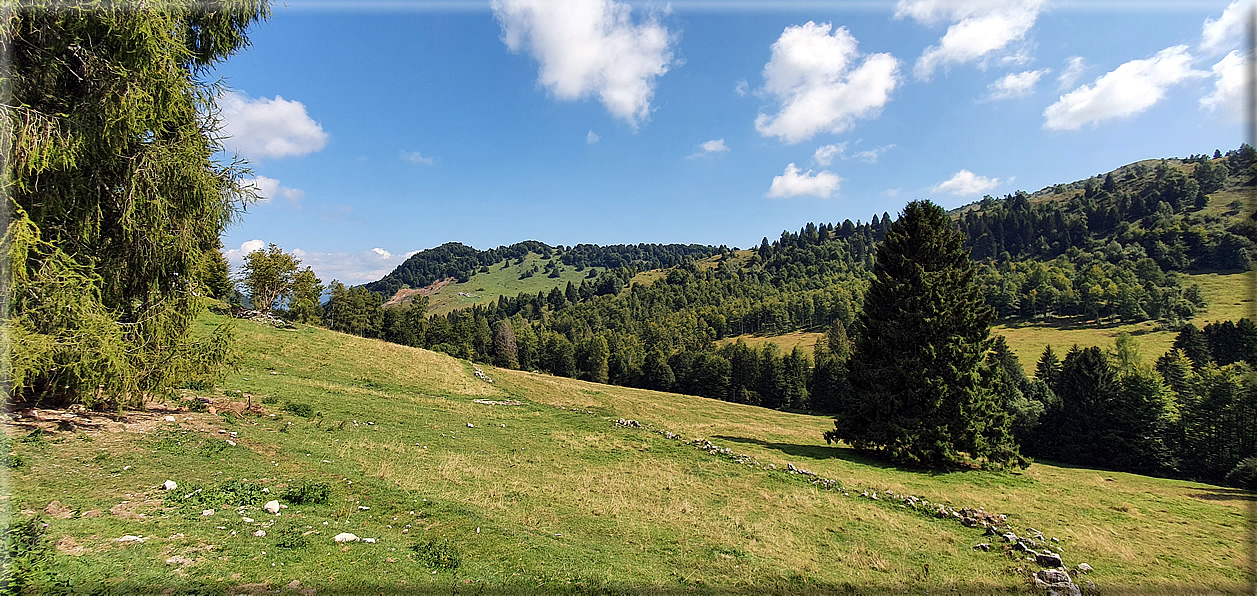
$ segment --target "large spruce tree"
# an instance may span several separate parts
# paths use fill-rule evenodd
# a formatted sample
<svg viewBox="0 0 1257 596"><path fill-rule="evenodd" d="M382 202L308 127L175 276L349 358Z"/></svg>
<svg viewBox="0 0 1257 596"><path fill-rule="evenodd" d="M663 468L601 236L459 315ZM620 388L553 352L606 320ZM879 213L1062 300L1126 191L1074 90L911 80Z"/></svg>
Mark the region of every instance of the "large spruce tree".
<svg viewBox="0 0 1257 596"><path fill-rule="evenodd" d="M111 2L46 0L6 4L0 28L0 139L6 159L0 181L4 212L13 216L5 231L0 275L10 351L4 381L14 400L95 401L135 404L157 391L215 374L227 353L228 336L224 330L200 340L190 333L205 291L201 273L207 254L218 249L219 235L248 198L240 165L216 161L220 146L212 69L214 65L247 46L247 28L270 12L266 0Z"/></svg>
<svg viewBox="0 0 1257 596"><path fill-rule="evenodd" d="M985 355L989 348L989 327L994 315L975 282L975 269L963 244L963 236L956 230L942 208L924 200L909 203L877 249L874 273L858 322L858 334L850 367L852 390L842 402L833 430L825 434L828 441L841 439L858 448L885 452L894 460L915 465L946 466L973 460L999 467L1021 461L1009 429L1009 419L990 386Z"/></svg>

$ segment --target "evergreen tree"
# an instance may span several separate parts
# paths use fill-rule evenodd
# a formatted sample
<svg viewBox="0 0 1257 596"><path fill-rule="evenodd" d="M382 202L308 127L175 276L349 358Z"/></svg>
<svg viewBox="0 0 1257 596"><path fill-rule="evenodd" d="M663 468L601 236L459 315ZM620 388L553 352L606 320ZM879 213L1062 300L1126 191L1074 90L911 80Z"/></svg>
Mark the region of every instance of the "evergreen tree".
<svg viewBox="0 0 1257 596"><path fill-rule="evenodd" d="M969 457L1003 467L1020 459L1009 428L1009 418L988 384L985 357L989 344L989 327L995 313L986 305L961 234L955 230L943 209L925 200L909 203L877 249L873 281L867 292L851 367L852 393L841 406L833 430L825 434L827 440L841 439L858 448L884 451L895 460L932 466L951 465Z"/></svg>
<svg viewBox="0 0 1257 596"><path fill-rule="evenodd" d="M230 346L230 333L221 328L199 339L191 330L201 307L198 270L250 196L240 163L220 164L215 156L222 149L211 73L221 61L248 46L247 28L270 13L265 0L199 3L159 1L146 3L6 2L1 45L4 49L3 172L5 223L0 275L5 281L4 323L10 348L3 378L9 398L18 401L107 401L130 406L157 392L194 380L210 380L220 373Z"/></svg>
<svg viewBox="0 0 1257 596"><path fill-rule="evenodd" d="M1045 383L1050 387L1055 388L1061 369L1061 364L1057 356L1052 350L1050 345L1044 347L1045 348L1036 366L1036 371L1035 375L1037 379Z"/></svg>
<svg viewBox="0 0 1257 596"><path fill-rule="evenodd" d="M520 367L520 362L515 334L509 320L503 319L494 323L492 328L493 338L493 361L496 366L504 368L515 369Z"/></svg>
<svg viewBox="0 0 1257 596"><path fill-rule="evenodd" d="M660 391L670 391L675 383L674 373L662 351L656 348L647 353L642 371L646 387Z"/></svg>
<svg viewBox="0 0 1257 596"><path fill-rule="evenodd" d="M1213 361L1207 338L1194 324L1187 323L1181 329L1174 342L1173 347L1183 352L1192 362L1194 369L1198 370Z"/></svg>
<svg viewBox="0 0 1257 596"><path fill-rule="evenodd" d="M323 317L320 301L324 286L309 266L293 275L291 297L289 304L288 315L290 319L301 323L312 324L321 324Z"/></svg>

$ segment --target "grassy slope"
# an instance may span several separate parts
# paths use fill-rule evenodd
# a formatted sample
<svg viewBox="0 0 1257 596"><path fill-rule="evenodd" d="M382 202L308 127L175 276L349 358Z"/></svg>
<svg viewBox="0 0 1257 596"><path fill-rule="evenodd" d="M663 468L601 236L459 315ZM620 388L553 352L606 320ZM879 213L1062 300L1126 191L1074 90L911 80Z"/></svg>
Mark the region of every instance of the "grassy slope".
<svg viewBox="0 0 1257 596"><path fill-rule="evenodd" d="M1176 335L1174 331L1158 329L1154 322L1143 322L1138 324L1068 327L1049 326L1040 324L1003 324L992 327L992 332L1006 336L1010 346L1028 373L1033 373L1035 364L1046 346L1051 345L1060 358L1073 345L1111 347L1118 333L1125 332L1134 335L1145 359L1150 363L1170 349ZM1181 276L1184 284L1199 283L1209 305L1190 321L1200 328L1213 321L1232 320L1253 316L1251 293L1254 272L1240 274L1202 274ZM751 347L758 347L766 343L776 343L783 352L788 352L796 345L809 355L821 333L800 331L778 336L739 335ZM737 341L736 337L721 340L725 342Z"/></svg>
<svg viewBox="0 0 1257 596"><path fill-rule="evenodd" d="M589 269L578 273L573 266L561 265L560 278L549 278L547 273L539 271L529 278L519 279L520 274L535 265L541 270L549 261L542 261L540 254L530 253L525 257L525 263L521 265L512 264L504 269L505 261L501 261L489 267L489 273L478 273L466 282L447 285L429 298L429 314L446 314L456 309L494 302L501 296L514 297L523 292L535 294L539 291L549 292L554 287L565 288L568 282L578 285L589 275ZM473 294L474 298L459 296L459 292Z"/></svg>
<svg viewBox="0 0 1257 596"><path fill-rule="evenodd" d="M690 397L613 387L485 367L494 385L475 379L470 364L433 353L309 328L285 331L238 322L242 361L222 389L312 404L322 418L298 418L268 405L268 415L243 419L184 413L175 424L154 419L147 432L54 432L50 441L16 444L29 463L12 474L12 506L38 510L56 498L79 512L72 519L50 519L49 534L68 551L54 569L77 582L88 576L130 591L192 590L264 583L279 589L295 579L324 593L399 587L416 592L571 590L810 592L814 590L1007 592L1024 586L1018 563L1001 553L972 551L971 545L988 540L977 530L839 492L818 490L799 477L740 465L641 429L616 428L611 422L623 416L689 437L702 437L782 468L788 461L857 489L891 490L1010 514L1014 525L1061 538L1067 564L1093 564L1092 580L1111 593L1127 590L1178 593L1199 589L1241 592L1246 494L1196 483L1038 464L1019 474L980 472L932 474L895 469L819 440L830 420ZM277 519L255 509L219 508L213 516L163 507L158 485L169 477L183 488L241 477L276 488L295 479L326 479L334 485L332 504L289 508ZM407 547L428 539L448 539L463 552L457 572L427 568ZM310 546L293 551L276 547L275 537L285 524L313 532ZM237 431L239 445L207 457L195 446L217 440L219 428ZM147 518L80 517L85 510L109 510L125 500ZM341 530L380 539L378 544L334 545L330 537ZM491 406L472 403L472 398L519 399L523 406ZM113 540L126 533L151 537L143 544L122 545ZM253 529L271 521L268 537L254 538ZM15 437L28 429L10 423L5 430ZM142 425L147 416L133 413L129 422Z"/></svg>

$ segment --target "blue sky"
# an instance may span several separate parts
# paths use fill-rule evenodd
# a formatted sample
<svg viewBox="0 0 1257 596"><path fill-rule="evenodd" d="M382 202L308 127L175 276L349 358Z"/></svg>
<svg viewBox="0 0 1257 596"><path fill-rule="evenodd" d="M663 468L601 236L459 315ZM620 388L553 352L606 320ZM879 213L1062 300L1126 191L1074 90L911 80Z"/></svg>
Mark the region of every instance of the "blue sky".
<svg viewBox="0 0 1257 596"><path fill-rule="evenodd" d="M453 240L484 249L530 239L552 244L693 243L747 247L812 222L864 221L921 197L951 208L979 199L1083 178L1141 159L1232 149L1242 142L1243 26L1251 1L1071 2L1044 0L905 0L881 2L718 2L628 3L609 0L545 0L342 2L290 0L251 32L252 48L228 61L216 72L228 89L219 100L229 149L248 159L262 200L223 235L233 264L248 250L271 242L296 253L324 279L356 284L379 279L412 252Z"/></svg>

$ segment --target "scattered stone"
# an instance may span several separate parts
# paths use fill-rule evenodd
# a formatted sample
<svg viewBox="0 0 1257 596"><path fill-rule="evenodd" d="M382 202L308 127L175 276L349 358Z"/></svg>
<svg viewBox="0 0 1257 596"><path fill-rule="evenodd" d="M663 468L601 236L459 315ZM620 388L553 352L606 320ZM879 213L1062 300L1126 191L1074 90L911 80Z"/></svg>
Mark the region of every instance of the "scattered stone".
<svg viewBox="0 0 1257 596"><path fill-rule="evenodd" d="M253 523L255 520L252 518L247 517L243 517L242 520L245 523Z"/></svg>
<svg viewBox="0 0 1257 596"><path fill-rule="evenodd" d="M1041 552L1036 555L1036 563L1044 567L1061 567L1063 563L1060 555L1055 553L1045 552Z"/></svg>
<svg viewBox="0 0 1257 596"><path fill-rule="evenodd" d="M143 542L144 539L141 536L125 535L115 540L118 542L124 542L122 543L131 542Z"/></svg>
<svg viewBox="0 0 1257 596"><path fill-rule="evenodd" d="M376 543L376 539L374 538L362 538L361 541L365 543L372 543L372 544Z"/></svg>
<svg viewBox="0 0 1257 596"><path fill-rule="evenodd" d="M615 422L615 426L633 428L642 428L642 425L638 422L634 420L621 418Z"/></svg>
<svg viewBox="0 0 1257 596"><path fill-rule="evenodd" d="M1093 571L1093 567L1086 563L1080 563L1077 567L1077 572L1082 573L1088 573Z"/></svg>
<svg viewBox="0 0 1257 596"><path fill-rule="evenodd" d="M162 486L163 490L167 490L167 491L176 489L177 485L174 481L170 480L166 480Z"/></svg>
<svg viewBox="0 0 1257 596"><path fill-rule="evenodd" d="M334 541L338 543L351 542L357 541L360 539L355 535L347 532L338 534L334 537Z"/></svg>
<svg viewBox="0 0 1257 596"><path fill-rule="evenodd" d="M88 518L93 518L98 517L102 515L102 511L98 510L91 510L82 512L81 517Z"/></svg>
<svg viewBox="0 0 1257 596"><path fill-rule="evenodd" d="M1001 536L1009 543L1018 543L1018 538L1015 534L1011 532L1007 532Z"/></svg>
<svg viewBox="0 0 1257 596"><path fill-rule="evenodd" d="M474 424L470 423L468 423L465 425L469 428L474 428Z"/></svg>
<svg viewBox="0 0 1257 596"><path fill-rule="evenodd" d="M234 446L233 447L237 445L237 443L229 439L228 438L225 442L230 446Z"/></svg>
<svg viewBox="0 0 1257 596"><path fill-rule="evenodd" d="M1066 583L1072 583L1070 576L1066 571L1058 569L1044 569L1037 572L1035 578L1049 584Z"/></svg>
<svg viewBox="0 0 1257 596"><path fill-rule="evenodd" d="M193 564L194 560L178 555L176 555L169 558L164 561L168 564L180 565L183 566Z"/></svg>
<svg viewBox="0 0 1257 596"><path fill-rule="evenodd" d="M475 403L485 405L495 405L514 406L523 405L523 402L513 400L499 401L480 399L476 399L472 401Z"/></svg>
<svg viewBox="0 0 1257 596"><path fill-rule="evenodd" d="M45 513L54 518L61 519L67 519L73 517L73 510L56 499L48 504L44 510Z"/></svg>
<svg viewBox="0 0 1257 596"><path fill-rule="evenodd" d="M263 509L269 513L273 514L278 515L281 507L279 502L277 500L267 501L263 507Z"/></svg>
<svg viewBox="0 0 1257 596"><path fill-rule="evenodd" d="M266 536L266 532L263 530L258 530L256 531L252 534L256 537L262 537Z"/></svg>
<svg viewBox="0 0 1257 596"><path fill-rule="evenodd" d="M214 515L215 511L214 509L207 509L202 511L202 516L210 516Z"/></svg>
<svg viewBox="0 0 1257 596"><path fill-rule="evenodd" d="M992 546L988 543L981 543L971 547L975 550L989 551Z"/></svg>
<svg viewBox="0 0 1257 596"><path fill-rule="evenodd" d="M176 418L174 416L168 415L164 417L164 421L167 422L176 422Z"/></svg>

